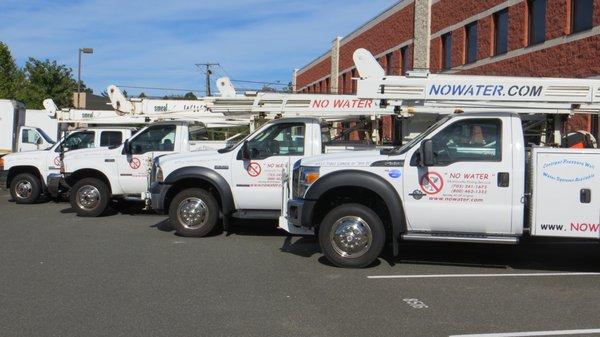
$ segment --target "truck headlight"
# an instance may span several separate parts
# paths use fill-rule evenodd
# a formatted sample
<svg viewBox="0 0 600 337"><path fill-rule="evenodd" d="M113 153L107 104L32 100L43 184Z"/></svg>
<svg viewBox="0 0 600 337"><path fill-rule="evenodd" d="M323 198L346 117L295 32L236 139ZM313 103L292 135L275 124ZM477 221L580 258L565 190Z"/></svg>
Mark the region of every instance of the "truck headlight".
<svg viewBox="0 0 600 337"><path fill-rule="evenodd" d="M305 195L308 189L313 183L319 179L320 175L320 167L300 167L298 183L296 197L301 198Z"/></svg>
<svg viewBox="0 0 600 337"><path fill-rule="evenodd" d="M162 183L164 180L163 171L160 166L156 166L154 177L154 181L160 183Z"/></svg>

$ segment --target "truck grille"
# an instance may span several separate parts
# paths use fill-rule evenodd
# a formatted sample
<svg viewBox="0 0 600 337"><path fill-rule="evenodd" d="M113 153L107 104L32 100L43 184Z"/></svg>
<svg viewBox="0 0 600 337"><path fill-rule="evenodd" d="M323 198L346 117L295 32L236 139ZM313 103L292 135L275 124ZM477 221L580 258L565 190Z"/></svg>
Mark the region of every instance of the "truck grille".
<svg viewBox="0 0 600 337"><path fill-rule="evenodd" d="M300 190L299 187L299 177L300 167L295 167L297 168L294 168L292 176L292 192L291 194L293 198L299 198L300 196L298 194Z"/></svg>

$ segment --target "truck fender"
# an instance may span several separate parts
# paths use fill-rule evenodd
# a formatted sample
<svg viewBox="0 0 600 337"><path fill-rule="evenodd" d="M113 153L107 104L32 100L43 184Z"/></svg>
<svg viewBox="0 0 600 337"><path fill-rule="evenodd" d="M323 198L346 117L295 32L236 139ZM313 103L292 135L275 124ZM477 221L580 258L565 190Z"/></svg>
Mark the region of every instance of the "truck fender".
<svg viewBox="0 0 600 337"><path fill-rule="evenodd" d="M37 167L33 166L13 166L15 167L11 167L8 171L7 180L7 188L11 183L13 178L19 174L24 173L28 173L32 174L38 178L43 189L46 189L46 182L45 177L43 177L40 171Z"/></svg>
<svg viewBox="0 0 600 337"><path fill-rule="evenodd" d="M230 215L235 209L233 195L230 187L226 180L219 174L215 171L204 167L184 167L176 170L167 176L163 184L173 185L182 180L187 179L197 179L206 181L215 187L220 196L221 200L222 211L224 215Z"/></svg>
<svg viewBox="0 0 600 337"><path fill-rule="evenodd" d="M401 234L405 231L406 227L405 218L402 201L394 188L388 181L377 175L369 172L354 170L344 170L326 175L319 179L309 188L305 197L306 200L318 200L326 193L334 188L347 187L360 187L371 191L377 194L384 202L390 214L393 239L393 249L394 255L398 255L398 240ZM310 211L309 217L312 218L313 214L313 209L303 211ZM311 205L316 205L316 202Z"/></svg>

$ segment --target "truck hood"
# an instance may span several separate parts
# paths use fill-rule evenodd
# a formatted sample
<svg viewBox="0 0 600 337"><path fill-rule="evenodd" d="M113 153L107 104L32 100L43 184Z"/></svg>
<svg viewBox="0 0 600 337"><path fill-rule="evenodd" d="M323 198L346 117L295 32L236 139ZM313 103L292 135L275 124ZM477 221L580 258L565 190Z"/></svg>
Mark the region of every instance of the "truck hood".
<svg viewBox="0 0 600 337"><path fill-rule="evenodd" d="M301 164L303 166L328 167L368 167L374 162L390 160L404 160L406 155L382 155L380 151L376 150L377 151L365 151L347 152L332 154L328 154L302 159Z"/></svg>
<svg viewBox="0 0 600 337"><path fill-rule="evenodd" d="M77 159L93 157L98 156L104 156L110 154L117 153L121 153L121 148L111 149L107 147L102 147L98 148L93 148L74 150L69 151L65 152L64 157L65 161L69 159Z"/></svg>
<svg viewBox="0 0 600 337"><path fill-rule="evenodd" d="M158 158L158 165L162 168L193 166L201 166L205 163L210 163L215 162L224 158L224 155L219 153L216 151L202 151L200 152L189 152L165 155Z"/></svg>
<svg viewBox="0 0 600 337"><path fill-rule="evenodd" d="M4 156L3 155L4 165L5 168L9 168L18 162L28 162L32 164L34 163L37 164L37 161L47 156L49 152L48 150L39 150L37 151L30 151L11 153ZM56 155L59 156L58 152Z"/></svg>

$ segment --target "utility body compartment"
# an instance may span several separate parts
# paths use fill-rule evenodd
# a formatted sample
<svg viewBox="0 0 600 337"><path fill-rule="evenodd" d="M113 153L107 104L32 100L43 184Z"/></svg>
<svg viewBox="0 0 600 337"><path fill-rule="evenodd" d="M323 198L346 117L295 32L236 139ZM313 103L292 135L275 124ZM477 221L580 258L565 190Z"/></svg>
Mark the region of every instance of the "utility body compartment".
<svg viewBox="0 0 600 337"><path fill-rule="evenodd" d="M600 150L563 149L551 148L533 148L532 153L531 167L532 173L531 187L532 191L531 208L531 236L537 236L600 239Z"/></svg>

